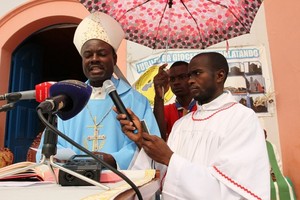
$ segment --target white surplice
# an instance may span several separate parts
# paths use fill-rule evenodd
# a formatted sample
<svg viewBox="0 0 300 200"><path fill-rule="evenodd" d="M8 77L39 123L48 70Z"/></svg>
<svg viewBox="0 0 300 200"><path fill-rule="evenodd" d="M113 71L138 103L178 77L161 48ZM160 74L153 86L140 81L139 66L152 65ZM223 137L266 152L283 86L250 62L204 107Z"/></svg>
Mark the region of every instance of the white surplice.
<svg viewBox="0 0 300 200"><path fill-rule="evenodd" d="M168 144L174 153L171 158L166 174L163 181L163 188L162 195L164 200L175 199L208 200L230 200L255 199L270 200L270 184L269 163L263 130L260 126L259 121L254 111L236 102L230 92L225 91L221 96L209 103L198 107L194 114L190 113L179 120L174 124L172 131L168 140ZM148 159L143 149L137 157L133 169L149 168L152 159ZM163 175L166 166L159 165Z"/></svg>

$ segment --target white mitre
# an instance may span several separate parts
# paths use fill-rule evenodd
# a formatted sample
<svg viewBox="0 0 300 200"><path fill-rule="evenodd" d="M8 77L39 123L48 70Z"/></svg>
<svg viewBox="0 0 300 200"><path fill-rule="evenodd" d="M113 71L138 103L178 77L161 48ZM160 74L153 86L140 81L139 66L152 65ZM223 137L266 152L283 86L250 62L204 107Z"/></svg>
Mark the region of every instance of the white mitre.
<svg viewBox="0 0 300 200"><path fill-rule="evenodd" d="M91 14L84 18L78 26L75 32L73 41L80 55L81 53L81 49L85 42L92 39L98 39L103 41L111 45L117 53L118 47L119 49L120 44L125 36L125 34L120 24L112 17L104 13L100 12L95 12Z"/></svg>

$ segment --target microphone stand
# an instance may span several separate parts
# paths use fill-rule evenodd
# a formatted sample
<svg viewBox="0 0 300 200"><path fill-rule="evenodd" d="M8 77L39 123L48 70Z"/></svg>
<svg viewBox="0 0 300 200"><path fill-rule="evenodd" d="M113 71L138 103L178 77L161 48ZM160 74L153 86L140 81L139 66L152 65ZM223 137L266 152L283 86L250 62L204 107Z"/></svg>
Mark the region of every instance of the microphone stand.
<svg viewBox="0 0 300 200"><path fill-rule="evenodd" d="M53 177L54 177L55 182L58 184L57 176L55 174L54 169L53 167L57 168L76 177L89 183L93 185L98 186L106 190L107 190L111 189L109 187L102 184L78 173L71 170L63 167L59 165L54 162L54 155L56 155L57 151L57 140L58 136L51 128L47 127L46 127L44 135L44 138L42 150L42 158L40 162L36 164L30 165L26 167L14 170L4 173L0 174L0 178L2 178L15 174L23 172L25 172L30 169L33 169L39 166L46 164L49 168ZM56 122L56 115L50 114L48 116L48 120L50 124L54 125ZM38 116L41 117L45 118L42 114Z"/></svg>
<svg viewBox="0 0 300 200"><path fill-rule="evenodd" d="M127 182L135 192L139 200L143 200L143 198L137 186L124 174L120 172L116 169L94 154L87 149L82 146L74 141L70 138L58 130L57 129L56 127L51 124L46 120L45 119L43 115L42 109L38 107L37 112L40 119L46 126L48 128L56 134L61 137L74 146L83 152L87 154L93 158L97 161L101 163L102 165L110 170ZM71 175L78 174L70 170L72 172L66 171L64 171L71 174L73 174ZM99 183L93 180L89 180L95 182L98 184L100 184ZM83 176L82 177L85 181L86 177ZM79 174L81 178L81 175L79 173L78 175L74 175L78 177ZM63 167L61 170L65 170ZM110 189L109 187L106 188ZM60 168L62 167L60 166L59 166Z"/></svg>

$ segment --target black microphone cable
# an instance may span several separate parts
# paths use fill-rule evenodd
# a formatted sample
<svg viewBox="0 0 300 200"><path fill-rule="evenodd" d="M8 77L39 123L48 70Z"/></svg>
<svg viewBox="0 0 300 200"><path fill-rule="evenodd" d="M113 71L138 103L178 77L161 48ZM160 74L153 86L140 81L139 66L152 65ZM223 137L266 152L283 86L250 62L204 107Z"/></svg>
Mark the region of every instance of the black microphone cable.
<svg viewBox="0 0 300 200"><path fill-rule="evenodd" d="M97 161L101 163L102 165L110 170L116 174L129 184L135 192L139 200L143 200L142 196L138 188L127 176L123 174L113 167L101 159L99 158L87 149L82 146L74 141L70 138L58 130L51 124L46 120L41 109L38 106L37 111L38 116L43 124L52 131L80 150L87 154L93 158Z"/></svg>

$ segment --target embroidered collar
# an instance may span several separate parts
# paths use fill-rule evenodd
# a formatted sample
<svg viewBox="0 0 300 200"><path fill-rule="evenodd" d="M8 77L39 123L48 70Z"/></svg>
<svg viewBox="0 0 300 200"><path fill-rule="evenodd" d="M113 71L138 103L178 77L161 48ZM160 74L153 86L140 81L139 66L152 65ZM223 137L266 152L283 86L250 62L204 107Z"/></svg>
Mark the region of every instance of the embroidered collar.
<svg viewBox="0 0 300 200"><path fill-rule="evenodd" d="M212 111L217 110L223 107L228 104L235 102L237 102L231 94L230 92L225 90L222 94L212 101L208 103L200 105L197 102L197 112L198 110L205 111Z"/></svg>
<svg viewBox="0 0 300 200"><path fill-rule="evenodd" d="M233 102L233 103L226 107L222 108L219 109L207 117L203 118L195 118L194 116L195 112L192 113L192 120L195 121L204 121L209 119L215 115L216 114L220 112L228 109L232 107L237 104L237 102Z"/></svg>
<svg viewBox="0 0 300 200"><path fill-rule="evenodd" d="M192 113L192 119L195 121L202 121L206 120L210 118L221 111L228 109L237 104L237 102L231 94L230 92L226 91L224 91L221 95L212 101L206 104L201 105L197 104L197 110ZM209 111L210 115L203 116L204 115L200 114L206 112L204 111ZM200 117L199 116L203 115Z"/></svg>

